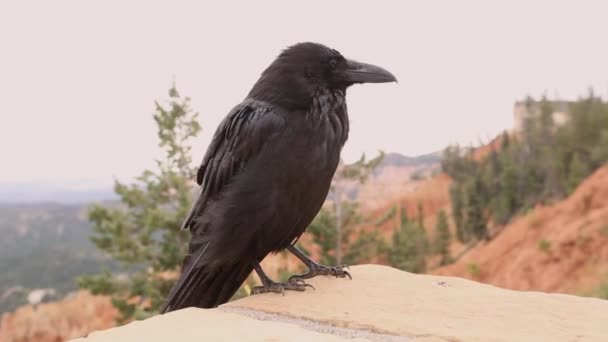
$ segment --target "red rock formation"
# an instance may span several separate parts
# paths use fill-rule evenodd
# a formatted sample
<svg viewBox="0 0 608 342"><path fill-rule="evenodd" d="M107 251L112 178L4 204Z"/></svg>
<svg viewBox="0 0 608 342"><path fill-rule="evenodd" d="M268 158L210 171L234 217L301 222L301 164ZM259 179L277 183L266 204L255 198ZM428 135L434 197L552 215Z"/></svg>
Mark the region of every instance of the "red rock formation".
<svg viewBox="0 0 608 342"><path fill-rule="evenodd" d="M109 298L100 296L94 296L84 291L80 291L65 299L57 302L41 304L34 307L29 305L18 308L15 312L3 314L0 325L0 342L58 342L85 335L93 331L106 329L114 326L118 313L111 303Z"/></svg>

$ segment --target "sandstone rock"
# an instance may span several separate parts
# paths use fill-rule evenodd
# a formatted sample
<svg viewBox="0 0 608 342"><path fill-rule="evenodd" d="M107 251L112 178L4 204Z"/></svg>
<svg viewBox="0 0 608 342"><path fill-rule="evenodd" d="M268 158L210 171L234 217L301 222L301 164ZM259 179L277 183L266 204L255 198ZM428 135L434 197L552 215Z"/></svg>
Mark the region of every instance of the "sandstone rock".
<svg viewBox="0 0 608 342"><path fill-rule="evenodd" d="M575 297L570 295L512 291L455 277L410 274L385 266L364 265L351 268L353 280L321 277L310 280L316 291L256 295L232 302L212 310L189 308L120 327L90 334L86 339L73 340L80 342L131 341L184 341L195 340L228 341L337 341L345 340L360 341L608 341L608 301L592 298Z"/></svg>

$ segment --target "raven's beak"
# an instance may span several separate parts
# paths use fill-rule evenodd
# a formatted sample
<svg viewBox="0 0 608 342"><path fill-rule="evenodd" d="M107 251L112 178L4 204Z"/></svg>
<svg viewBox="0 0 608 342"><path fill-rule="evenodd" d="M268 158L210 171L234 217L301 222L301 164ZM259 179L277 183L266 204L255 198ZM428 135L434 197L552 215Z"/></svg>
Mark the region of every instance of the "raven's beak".
<svg viewBox="0 0 608 342"><path fill-rule="evenodd" d="M345 77L347 82L352 84L357 83L376 83L397 82L396 77L391 73L385 69L375 65L363 63L351 60L347 60L347 68L345 71Z"/></svg>

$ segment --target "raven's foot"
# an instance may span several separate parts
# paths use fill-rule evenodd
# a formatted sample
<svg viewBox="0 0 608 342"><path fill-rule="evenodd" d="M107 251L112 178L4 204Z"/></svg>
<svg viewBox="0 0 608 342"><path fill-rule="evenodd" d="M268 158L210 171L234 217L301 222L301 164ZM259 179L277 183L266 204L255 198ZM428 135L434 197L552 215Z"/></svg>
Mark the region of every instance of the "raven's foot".
<svg viewBox="0 0 608 342"><path fill-rule="evenodd" d="M307 287L314 289L312 285L306 283L300 279L291 279L287 282L283 283L278 283L270 281L264 282L263 286L254 287L251 291L250 295L273 292L276 293L280 293L284 295L284 290L305 291Z"/></svg>
<svg viewBox="0 0 608 342"><path fill-rule="evenodd" d="M300 280L307 279L321 275L335 276L337 278L343 278L347 277L353 279L349 272L344 269L349 269L349 265L340 265L332 267L328 266L320 265L315 263L311 263L307 266L309 267L309 272L301 275L292 275L289 279L289 281L295 281Z"/></svg>

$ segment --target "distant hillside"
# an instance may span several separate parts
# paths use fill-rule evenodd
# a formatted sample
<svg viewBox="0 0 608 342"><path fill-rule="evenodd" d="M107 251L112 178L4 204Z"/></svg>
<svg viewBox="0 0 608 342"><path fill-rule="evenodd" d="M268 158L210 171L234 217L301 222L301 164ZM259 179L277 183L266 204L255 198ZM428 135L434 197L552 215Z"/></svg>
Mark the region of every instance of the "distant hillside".
<svg viewBox="0 0 608 342"><path fill-rule="evenodd" d="M64 182L41 181L37 182L6 183L0 183L0 204L13 203L44 203L48 202L69 204L88 203L96 201L113 200L117 198L113 191L112 185L108 184L99 184L99 182L89 181L74 181Z"/></svg>
<svg viewBox="0 0 608 342"><path fill-rule="evenodd" d="M372 211L391 203L406 194L416 191L421 182L432 177L440 168L440 164L442 157L442 152L436 152L413 157L405 156L398 153L390 153L386 154L384 159L372 174L365 184L361 185L355 184L355 188L351 193L358 199L361 209L365 211Z"/></svg>
<svg viewBox="0 0 608 342"><path fill-rule="evenodd" d="M0 182L0 205L19 203L51 203L74 204L84 204L99 201L117 200L117 197L113 190L112 185L90 180L75 180L73 181L39 181L12 183ZM397 153L388 153L383 161L378 167L374 174L377 176L387 167L407 168L411 172L411 168L420 169L426 169L427 167L438 166L442 156L442 152L435 152L413 157L407 156Z"/></svg>
<svg viewBox="0 0 608 342"><path fill-rule="evenodd" d="M548 206L539 205L528 214L518 217L504 227L500 234L490 241L480 243L453 264L438 269L431 273L437 274L465 277L510 289L568 293L577 294L591 294L604 282L605 290L603 296L608 296L608 165L596 171L580 185L573 194L564 200Z"/></svg>
<svg viewBox="0 0 608 342"><path fill-rule="evenodd" d="M111 266L112 262L104 257L92 244L89 240L91 229L86 217L86 205L81 205L47 204L0 204L0 275L0 312L9 311L26 302L27 295L32 289L45 288L56 289L55 299L76 288L73 280L75 276L86 274L95 274L104 266Z"/></svg>
<svg viewBox="0 0 608 342"><path fill-rule="evenodd" d="M441 161L443 152L439 151L414 157L407 156L397 153L389 153L385 155L384 159L380 165L380 167L391 166L414 166L419 167L437 164Z"/></svg>

